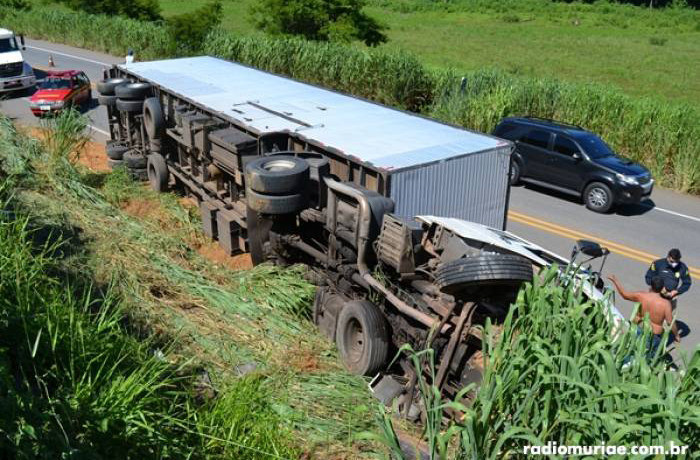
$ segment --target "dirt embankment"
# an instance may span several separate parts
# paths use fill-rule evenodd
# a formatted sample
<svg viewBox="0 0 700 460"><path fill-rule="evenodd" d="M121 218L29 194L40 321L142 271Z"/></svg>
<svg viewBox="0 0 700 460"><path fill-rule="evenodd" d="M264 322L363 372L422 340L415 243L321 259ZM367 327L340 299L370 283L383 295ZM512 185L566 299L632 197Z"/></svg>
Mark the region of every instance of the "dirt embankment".
<svg viewBox="0 0 700 460"><path fill-rule="evenodd" d="M190 246L206 259L215 264L233 270L247 270L253 267L252 261L248 253L232 256L228 255L224 249L215 241L200 239L185 239ZM121 206L123 211L132 216L142 219L148 219L163 223L167 221L164 210L156 200L146 198L142 199L130 199ZM77 162L92 171L98 173L105 173L110 172L104 144L88 141L77 156ZM178 201L183 207L198 208L197 203L189 198L184 198ZM28 131L35 137L42 138L41 130L33 128Z"/></svg>

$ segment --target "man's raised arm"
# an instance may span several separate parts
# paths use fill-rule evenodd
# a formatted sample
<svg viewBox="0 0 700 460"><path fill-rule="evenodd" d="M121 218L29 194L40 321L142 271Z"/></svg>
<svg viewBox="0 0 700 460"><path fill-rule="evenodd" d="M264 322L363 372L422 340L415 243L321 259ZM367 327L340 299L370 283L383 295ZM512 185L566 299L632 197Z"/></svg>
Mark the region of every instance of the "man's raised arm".
<svg viewBox="0 0 700 460"><path fill-rule="evenodd" d="M617 290L622 297L626 300L636 302L640 302L639 297L637 292L629 292L624 289L615 275L608 276L608 278L614 285Z"/></svg>

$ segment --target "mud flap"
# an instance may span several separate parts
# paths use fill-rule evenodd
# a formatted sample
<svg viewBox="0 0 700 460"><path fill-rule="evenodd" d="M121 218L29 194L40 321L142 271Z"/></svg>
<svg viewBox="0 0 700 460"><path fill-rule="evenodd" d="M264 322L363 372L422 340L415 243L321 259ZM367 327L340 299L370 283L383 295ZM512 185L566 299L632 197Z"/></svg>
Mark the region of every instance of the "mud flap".
<svg viewBox="0 0 700 460"><path fill-rule="evenodd" d="M269 239L269 233L273 223L272 220L266 218L257 212L246 206L246 215L247 235L250 252L253 265L258 265L266 261L264 249L264 245Z"/></svg>

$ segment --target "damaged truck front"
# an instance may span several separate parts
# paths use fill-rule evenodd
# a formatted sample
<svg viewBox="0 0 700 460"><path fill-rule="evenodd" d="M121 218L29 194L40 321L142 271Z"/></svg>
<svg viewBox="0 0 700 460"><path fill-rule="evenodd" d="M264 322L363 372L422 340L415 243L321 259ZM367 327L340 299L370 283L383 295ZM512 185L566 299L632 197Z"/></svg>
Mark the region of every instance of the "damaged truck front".
<svg viewBox="0 0 700 460"><path fill-rule="evenodd" d="M112 166L123 166L161 192L173 186L198 199L205 232L232 254L249 250L255 263L307 264L311 280L318 286L312 318L336 346L350 372L370 376L389 370L409 389L416 376L405 360L387 368L398 349L406 343L417 349L432 346L438 365L434 383L449 394L481 377L480 324L502 320L522 283L533 279L533 262L527 255L474 233L460 231L460 225L483 229L506 241L508 234L495 229L504 229L508 202L511 143L216 58L199 57L115 66L98 85L100 103L107 106L111 137L106 150Z"/></svg>

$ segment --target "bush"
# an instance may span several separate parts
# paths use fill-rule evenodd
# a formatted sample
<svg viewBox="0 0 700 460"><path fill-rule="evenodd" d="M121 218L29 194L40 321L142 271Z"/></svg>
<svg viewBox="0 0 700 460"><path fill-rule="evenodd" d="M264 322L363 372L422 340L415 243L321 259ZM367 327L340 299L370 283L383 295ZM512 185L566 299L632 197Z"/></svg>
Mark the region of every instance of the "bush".
<svg viewBox="0 0 700 460"><path fill-rule="evenodd" d="M349 42L353 40L359 40L371 46L386 42L388 38L381 32L385 27L381 25L374 19L361 11L365 4L364 0L264 0L253 5L251 10L256 26L260 29L271 34L284 35L299 35L310 40Z"/></svg>
<svg viewBox="0 0 700 460"><path fill-rule="evenodd" d="M202 50L207 34L214 28L220 24L222 17L222 6L220 1L216 0L206 4L192 12L169 17L166 21L167 28L178 48L178 52L184 54L196 54Z"/></svg>
<svg viewBox="0 0 700 460"><path fill-rule="evenodd" d="M158 0L58 0L75 10L93 14L119 15L135 19L151 21L161 19Z"/></svg>

